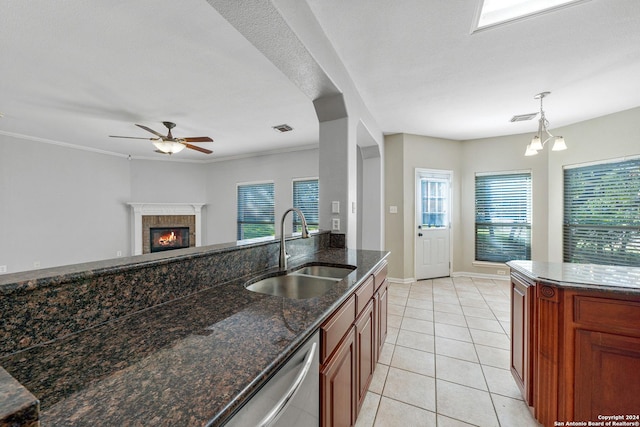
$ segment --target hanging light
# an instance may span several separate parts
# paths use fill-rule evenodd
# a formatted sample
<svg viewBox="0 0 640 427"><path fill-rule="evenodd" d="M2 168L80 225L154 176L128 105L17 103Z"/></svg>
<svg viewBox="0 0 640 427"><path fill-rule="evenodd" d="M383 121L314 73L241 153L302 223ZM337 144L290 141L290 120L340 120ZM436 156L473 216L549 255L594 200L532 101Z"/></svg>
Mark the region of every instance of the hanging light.
<svg viewBox="0 0 640 427"><path fill-rule="evenodd" d="M551 92L543 92L534 96L534 99L540 99L540 116L538 130L537 134L533 137L531 141L527 146L525 153L525 156L532 156L538 154L539 151L543 149L546 143L553 139L555 140L551 151L559 151L566 150L567 148L564 138L561 136L553 136L548 129L549 123L546 118L543 108L543 98L549 95Z"/></svg>
<svg viewBox="0 0 640 427"><path fill-rule="evenodd" d="M185 148L185 145L179 142L175 141L165 140L160 139L153 142L154 146L159 150L165 153L170 154L178 153Z"/></svg>

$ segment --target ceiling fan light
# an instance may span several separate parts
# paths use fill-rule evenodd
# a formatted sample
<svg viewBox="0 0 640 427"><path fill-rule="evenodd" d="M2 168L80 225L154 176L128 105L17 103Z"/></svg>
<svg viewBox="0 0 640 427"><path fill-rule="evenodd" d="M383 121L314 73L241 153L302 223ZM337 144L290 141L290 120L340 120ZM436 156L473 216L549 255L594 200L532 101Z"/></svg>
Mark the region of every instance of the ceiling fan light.
<svg viewBox="0 0 640 427"><path fill-rule="evenodd" d="M554 144L552 148L552 151L559 151L566 150L567 148L564 138L561 136L559 136L555 138Z"/></svg>
<svg viewBox="0 0 640 427"><path fill-rule="evenodd" d="M537 135L532 138L531 142L528 147L530 148L527 148L535 151L537 151L536 152L543 149L543 146L540 137Z"/></svg>
<svg viewBox="0 0 640 427"><path fill-rule="evenodd" d="M154 146L159 150L165 153L172 154L177 153L181 151L185 148L185 145L175 141L159 141L153 141Z"/></svg>
<svg viewBox="0 0 640 427"><path fill-rule="evenodd" d="M532 148L530 143L527 147L524 155L527 156L533 156L538 154L538 151Z"/></svg>

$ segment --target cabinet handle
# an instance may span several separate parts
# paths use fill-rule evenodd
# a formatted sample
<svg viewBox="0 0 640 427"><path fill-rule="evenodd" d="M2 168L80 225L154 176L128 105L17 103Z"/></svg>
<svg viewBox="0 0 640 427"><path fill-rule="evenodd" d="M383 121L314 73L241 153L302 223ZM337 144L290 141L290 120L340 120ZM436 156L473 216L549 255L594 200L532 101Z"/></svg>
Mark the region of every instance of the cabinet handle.
<svg viewBox="0 0 640 427"><path fill-rule="evenodd" d="M309 350L303 362L303 366L290 387L266 416L262 420L258 425L260 427L268 427L273 425L278 419L289 405L301 386L307 375L313 362L313 360L316 350L317 344L314 342L312 346Z"/></svg>

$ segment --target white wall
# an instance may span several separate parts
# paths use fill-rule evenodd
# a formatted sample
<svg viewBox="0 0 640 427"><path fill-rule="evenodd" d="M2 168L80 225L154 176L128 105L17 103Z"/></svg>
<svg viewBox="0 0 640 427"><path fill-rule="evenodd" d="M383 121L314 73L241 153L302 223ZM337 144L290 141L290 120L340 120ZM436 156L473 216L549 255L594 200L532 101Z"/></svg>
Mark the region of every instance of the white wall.
<svg viewBox="0 0 640 427"><path fill-rule="evenodd" d="M389 261L389 277L406 280L413 277L413 219L415 203L413 176L415 167L454 170L453 229L453 271L477 274L496 274L505 268L501 265L476 263L474 246L475 198L475 174L479 172L498 172L518 170L530 170L532 174L533 196L532 259L543 261L562 261L563 171L564 166L640 155L640 108L633 109L555 129L554 134L564 136L569 149L562 152L550 152L549 146L537 156L525 157L524 151L533 133L506 136L459 142L405 134L392 135L385 138L386 249L393 251ZM398 205L398 214L389 214L389 205Z"/></svg>
<svg viewBox="0 0 640 427"><path fill-rule="evenodd" d="M131 213L127 202L173 203L186 202L204 202L208 205L203 210L203 245L236 241L236 184L240 182L272 180L276 183L276 216L278 229L280 215L292 205L292 179L318 176L318 150L314 149L203 164L196 163L138 160L128 160L123 156L115 156L0 135L0 266L6 266L9 273L34 269L49 267L115 258L119 252L124 256L131 256ZM291 221L287 220L289 234Z"/></svg>
<svg viewBox="0 0 640 427"><path fill-rule="evenodd" d="M385 237L386 249L392 252L389 262L389 276L397 279L410 280L414 278L414 246L416 232L415 173L416 168L452 171L452 213L451 217L452 229L452 248L454 252L451 260L455 271L460 268L460 253L462 247L459 243L462 230L460 220L461 142L408 134L399 134L386 137L385 150L385 228L387 232ZM389 213L389 206L397 206L398 212L394 214Z"/></svg>
<svg viewBox="0 0 640 427"><path fill-rule="evenodd" d="M33 269L39 264L41 268L111 258L115 258L118 250L127 255L130 251L128 210L124 203L130 199L130 162L125 158L74 149L0 135L0 265L6 265L8 273Z"/></svg>
<svg viewBox="0 0 640 427"><path fill-rule="evenodd" d="M279 154L265 155L208 164L207 179L206 240L207 244L232 242L236 240L237 220L237 183L273 181L275 185L276 236L280 234L280 219L285 210L293 206L292 180L299 178L318 177L318 149L313 149ZM289 215L285 223L286 233L291 233L291 221Z"/></svg>
<svg viewBox="0 0 640 427"><path fill-rule="evenodd" d="M141 160L131 160L131 201L136 202L165 203L175 203L206 202L207 171L211 164Z"/></svg>

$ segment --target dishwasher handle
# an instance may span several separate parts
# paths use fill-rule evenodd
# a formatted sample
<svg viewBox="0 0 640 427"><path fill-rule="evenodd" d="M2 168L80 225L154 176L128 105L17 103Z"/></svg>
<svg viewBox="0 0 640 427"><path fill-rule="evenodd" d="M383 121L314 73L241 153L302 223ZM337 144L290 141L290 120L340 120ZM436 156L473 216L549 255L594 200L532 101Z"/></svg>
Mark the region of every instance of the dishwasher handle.
<svg viewBox="0 0 640 427"><path fill-rule="evenodd" d="M270 427L275 423L291 402L293 398L299 390L309 371L313 362L315 353L316 351L317 343L314 342L308 352L304 360L303 365L294 381L288 390L266 416L262 420L258 425L260 427Z"/></svg>

